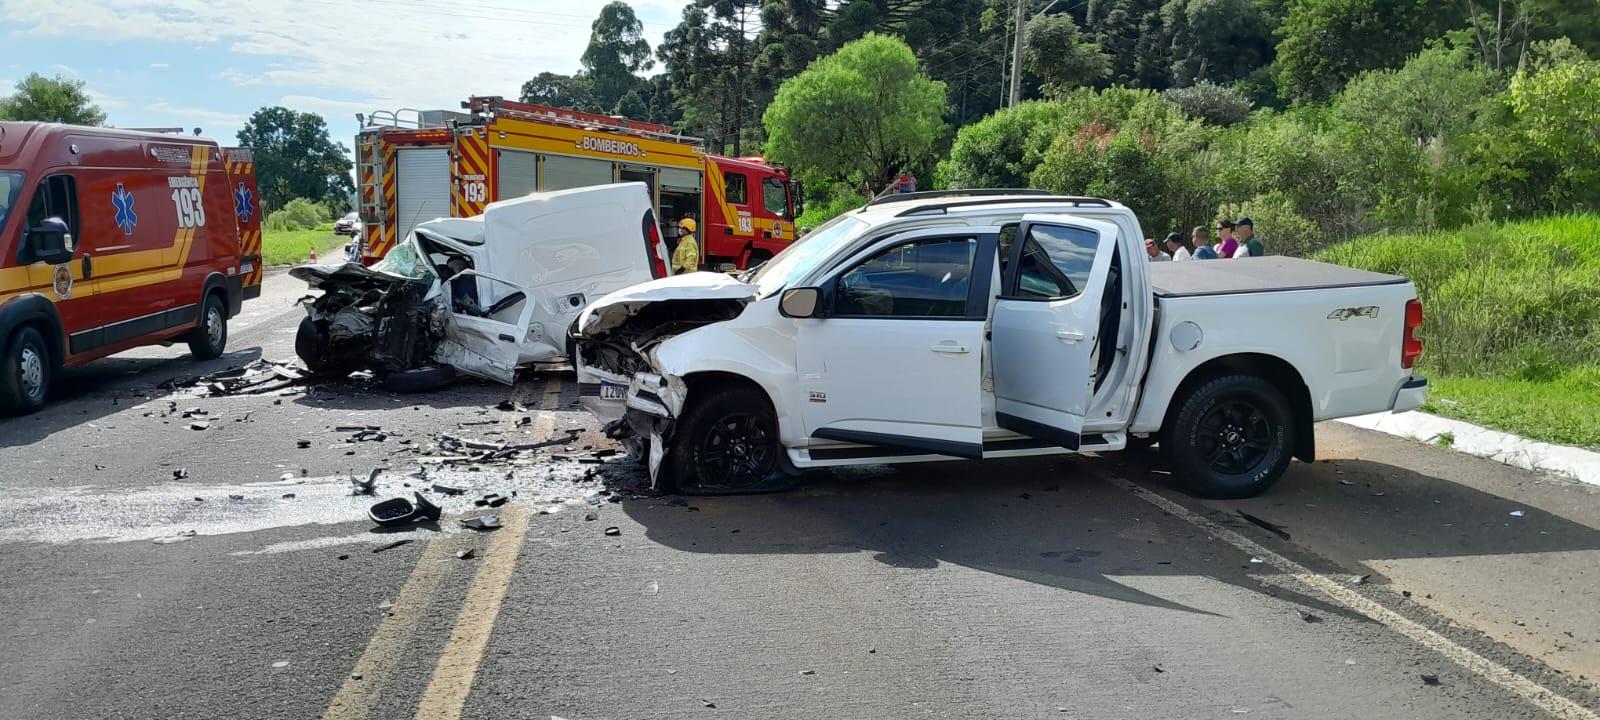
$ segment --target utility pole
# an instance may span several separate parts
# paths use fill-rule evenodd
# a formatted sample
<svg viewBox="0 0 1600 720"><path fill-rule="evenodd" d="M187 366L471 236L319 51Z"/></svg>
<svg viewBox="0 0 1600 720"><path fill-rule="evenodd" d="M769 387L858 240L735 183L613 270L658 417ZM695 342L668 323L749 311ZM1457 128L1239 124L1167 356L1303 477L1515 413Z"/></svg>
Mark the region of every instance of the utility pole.
<svg viewBox="0 0 1600 720"><path fill-rule="evenodd" d="M1015 16L1015 34L1011 67L1011 74L1007 107L1015 106L1020 101L1020 84L1021 62L1024 47L1023 36L1025 27L1024 12L1024 0L1017 0Z"/></svg>

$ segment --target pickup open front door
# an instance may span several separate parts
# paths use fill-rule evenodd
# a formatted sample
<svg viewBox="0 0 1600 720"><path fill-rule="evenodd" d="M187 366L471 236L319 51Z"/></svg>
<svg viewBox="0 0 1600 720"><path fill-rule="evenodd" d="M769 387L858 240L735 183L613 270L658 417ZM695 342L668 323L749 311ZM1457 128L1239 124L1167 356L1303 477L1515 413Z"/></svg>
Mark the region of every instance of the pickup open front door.
<svg viewBox="0 0 1600 720"><path fill-rule="evenodd" d="M1114 225L1093 220L1026 215L1003 259L1002 288L994 308L991 335L992 365L996 418L1000 427L1074 450L1079 449L1082 430L1093 391L1097 352L1114 351L1114 339L1107 339L1107 348L1100 347L1102 301L1117 244L1117 231Z"/></svg>
<svg viewBox="0 0 1600 720"><path fill-rule="evenodd" d="M435 359L463 373L507 384L513 383L521 349L529 330L533 306L524 288L506 280L472 270L465 270L445 281L443 295L449 309L449 316L443 339L435 349Z"/></svg>

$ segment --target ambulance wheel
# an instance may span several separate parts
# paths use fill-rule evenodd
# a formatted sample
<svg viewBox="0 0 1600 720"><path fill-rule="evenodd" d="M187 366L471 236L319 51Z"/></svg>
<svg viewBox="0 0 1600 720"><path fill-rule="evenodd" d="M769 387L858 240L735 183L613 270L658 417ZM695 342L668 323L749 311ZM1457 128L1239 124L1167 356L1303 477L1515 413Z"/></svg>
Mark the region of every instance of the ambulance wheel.
<svg viewBox="0 0 1600 720"><path fill-rule="evenodd" d="M223 299L217 294L207 295L202 311L199 323L189 336L188 343L193 359L199 361L211 360L221 356L225 350L227 339L227 311Z"/></svg>
<svg viewBox="0 0 1600 720"><path fill-rule="evenodd" d="M43 336L34 327L28 326L17 331L4 346L5 355L0 360L0 410L20 415L35 412L44 406L48 393L53 367Z"/></svg>
<svg viewBox="0 0 1600 720"><path fill-rule="evenodd" d="M791 487L795 479L784 471L783 448L780 442L775 414L766 395L754 387L730 385L712 389L699 401L688 408L670 440L658 474L658 489L689 495L731 494L778 491Z"/></svg>

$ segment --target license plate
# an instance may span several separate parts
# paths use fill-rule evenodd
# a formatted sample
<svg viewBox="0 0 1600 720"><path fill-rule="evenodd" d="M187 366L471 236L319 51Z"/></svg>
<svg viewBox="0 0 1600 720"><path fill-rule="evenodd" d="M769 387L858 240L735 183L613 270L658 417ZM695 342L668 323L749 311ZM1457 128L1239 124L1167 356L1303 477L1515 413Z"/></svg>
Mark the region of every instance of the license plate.
<svg viewBox="0 0 1600 720"><path fill-rule="evenodd" d="M601 381L599 397L604 400L621 400L625 399L626 386Z"/></svg>

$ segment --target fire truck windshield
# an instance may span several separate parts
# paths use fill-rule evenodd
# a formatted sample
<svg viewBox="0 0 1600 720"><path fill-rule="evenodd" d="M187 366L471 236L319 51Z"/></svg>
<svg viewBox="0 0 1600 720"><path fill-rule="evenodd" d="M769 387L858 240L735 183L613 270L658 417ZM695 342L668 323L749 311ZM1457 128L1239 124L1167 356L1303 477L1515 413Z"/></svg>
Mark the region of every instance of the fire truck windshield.
<svg viewBox="0 0 1600 720"><path fill-rule="evenodd" d="M11 208L15 206L22 184L23 176L21 172L7 171L0 171L0 230L5 227Z"/></svg>

